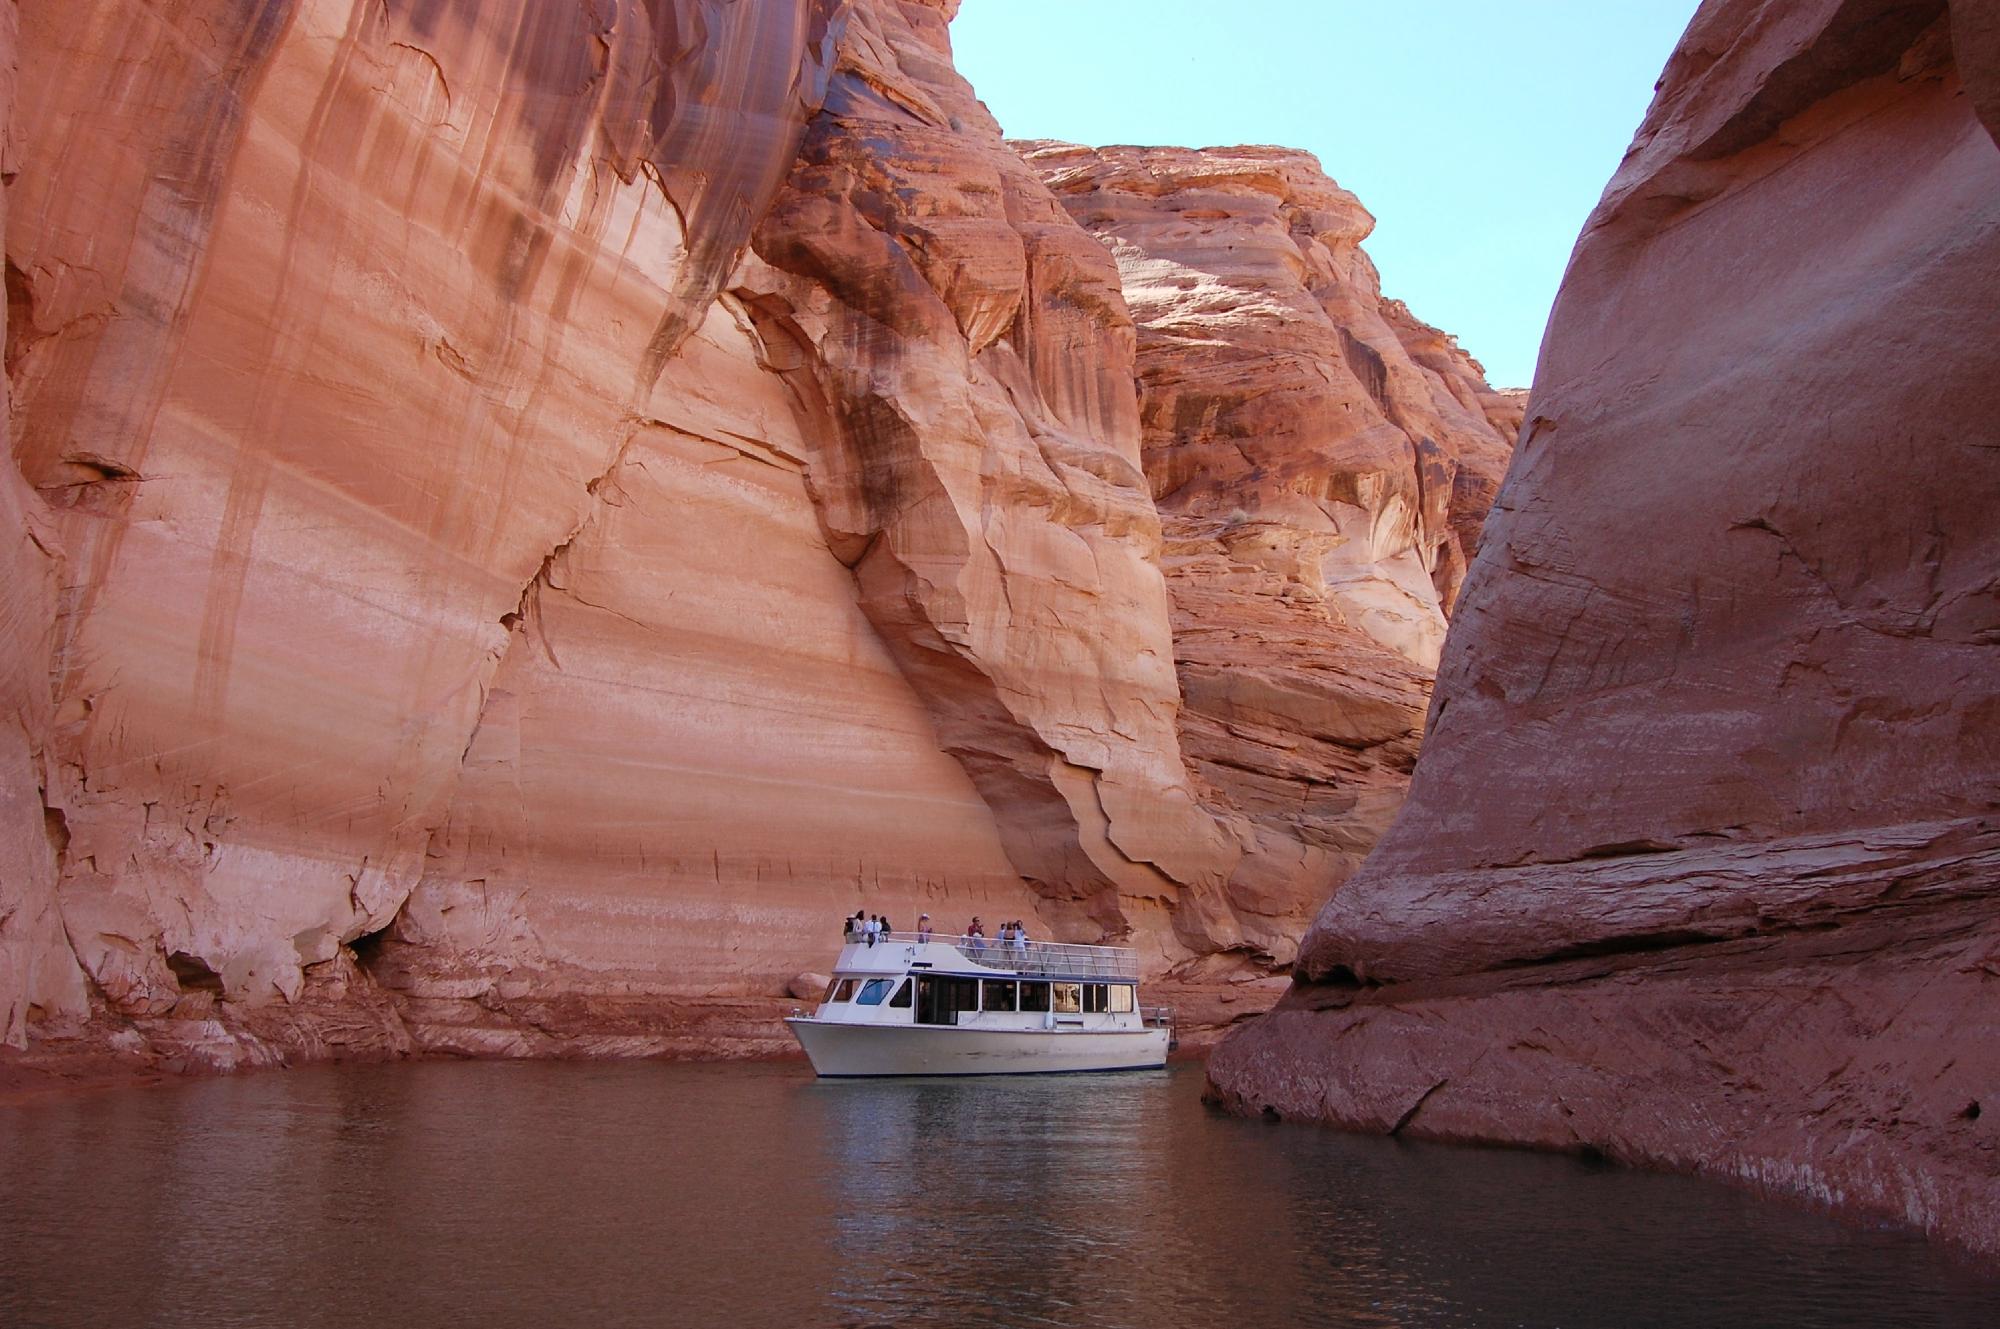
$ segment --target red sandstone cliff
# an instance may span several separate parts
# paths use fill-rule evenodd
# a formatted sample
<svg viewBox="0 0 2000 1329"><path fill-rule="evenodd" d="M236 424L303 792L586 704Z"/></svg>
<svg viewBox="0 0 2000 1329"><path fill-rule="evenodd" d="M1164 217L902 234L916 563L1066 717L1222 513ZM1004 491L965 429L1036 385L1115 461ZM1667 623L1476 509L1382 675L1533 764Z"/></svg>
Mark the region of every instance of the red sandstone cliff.
<svg viewBox="0 0 2000 1329"><path fill-rule="evenodd" d="M1239 872L1229 888L1236 926L1263 952L1288 962L1323 889L1345 880L1387 826L1408 783L1449 607L1503 469L1519 414L1488 387L1479 368L1447 337L1382 296L1375 268L1360 247L1374 219L1307 154L1277 148L1093 148L1031 142L1021 149L1076 219L1112 249L1136 325L1144 466L1165 530L1165 561L1182 695L1180 740L1208 802L1249 827L1263 851L1257 872Z"/></svg>
<svg viewBox="0 0 2000 1329"><path fill-rule="evenodd" d="M646 1052L700 1043L704 1012L750 1012L825 952L830 917L864 905L897 919L1032 916L1040 933L1132 939L1156 969L1222 950L1287 960L1306 912L1373 837L1409 759L1430 647L1481 493L1475 417L1492 406L1449 341L1375 297L1355 206L1309 235L1324 181L1301 163L1247 186L1246 237L1284 213L1303 226L1288 299L1334 373L1358 355L1378 377L1302 407L1296 437L1226 483L1260 514L1237 531L1201 492L1229 411L1182 429L1138 347L1120 265L1019 157L949 64L950 0L627 0L597 5L211 0L139 9L110 0L21 0L0 0L0 66L20 78L4 140L9 451L0 491L6 639L0 654L0 1040L65 1039L206 1066L397 1050ZM1303 668L1278 658L1375 595L1391 607ZM1162 574L1161 459L1179 476L1169 579ZM1367 440L1312 425L1338 401L1368 416ZM1250 318L1239 373L1284 331ZM1218 666L1255 648L1260 668L1232 688ZM1317 517L1286 505L1360 486ZM1175 315L1148 309L1148 345Z"/></svg>
<svg viewBox="0 0 2000 1329"><path fill-rule="evenodd" d="M1301 950L1300 982L1277 1012L1227 1043L1210 1067L1217 1093L1232 1105L1365 1129L1600 1151L1624 1160L1707 1172L1907 1220L1993 1255L2000 1247L2000 581L2000 441L1989 400L2000 373L2000 151L1993 136L2000 30L1991 3L1710 0L1672 58L1651 113L1580 241L1556 308L1518 453L1460 601L1409 803L1374 857L1323 911Z"/></svg>

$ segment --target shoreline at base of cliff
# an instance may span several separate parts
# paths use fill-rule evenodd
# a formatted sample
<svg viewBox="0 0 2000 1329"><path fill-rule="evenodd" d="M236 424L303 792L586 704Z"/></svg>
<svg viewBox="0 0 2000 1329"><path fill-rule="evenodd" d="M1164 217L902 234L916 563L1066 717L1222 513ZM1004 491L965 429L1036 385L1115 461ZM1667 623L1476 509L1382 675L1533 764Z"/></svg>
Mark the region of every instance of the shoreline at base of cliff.
<svg viewBox="0 0 2000 1329"><path fill-rule="evenodd" d="M350 1024L343 1043L303 1037L285 1043L278 1029L309 1030L312 1011L227 1014L196 1020L123 1021L101 1017L72 1037L37 1039L28 1049L0 1048L0 1106L18 1105L76 1094L161 1086L220 1075L332 1065L456 1060L555 1061L657 1060L695 1062L805 1061L803 1054L781 1024L784 1015L804 1004L791 997L572 999L564 1026L548 1021L546 1002L533 1011L492 1009L472 1001L427 1001L397 997L385 1000L386 1017L364 1038ZM1175 1009L1181 1021L1173 1062L1204 1061L1228 1030L1267 1010L1280 994L1278 978L1235 983L1149 983L1147 991ZM281 1024L271 1016L300 1016Z"/></svg>

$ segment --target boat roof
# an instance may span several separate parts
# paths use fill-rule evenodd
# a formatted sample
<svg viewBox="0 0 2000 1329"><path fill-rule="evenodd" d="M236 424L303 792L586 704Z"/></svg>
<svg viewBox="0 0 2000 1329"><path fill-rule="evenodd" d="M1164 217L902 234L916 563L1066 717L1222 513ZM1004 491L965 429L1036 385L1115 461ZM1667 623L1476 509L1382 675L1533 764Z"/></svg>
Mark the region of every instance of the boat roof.
<svg viewBox="0 0 2000 1329"><path fill-rule="evenodd" d="M1133 948L1050 942L1004 942L998 939L958 936L921 938L916 933L894 932L881 935L874 946L854 941L844 946L834 970L842 976L880 976L927 972L967 978L1028 978L1073 981L1138 981L1138 954Z"/></svg>

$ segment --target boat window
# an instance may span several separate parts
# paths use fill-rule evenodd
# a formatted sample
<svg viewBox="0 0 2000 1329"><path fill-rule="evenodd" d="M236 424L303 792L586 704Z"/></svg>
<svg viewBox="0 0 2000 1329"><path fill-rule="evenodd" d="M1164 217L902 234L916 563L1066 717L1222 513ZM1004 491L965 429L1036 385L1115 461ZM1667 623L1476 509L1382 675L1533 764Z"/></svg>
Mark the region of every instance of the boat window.
<svg viewBox="0 0 2000 1329"><path fill-rule="evenodd" d="M1135 988L1128 984L1114 984L1109 987L1109 1011L1116 1013L1125 1013L1135 1010Z"/></svg>
<svg viewBox="0 0 2000 1329"><path fill-rule="evenodd" d="M1107 1008L1107 985L1095 983L1085 985L1083 1008L1086 1013L1103 1013Z"/></svg>
<svg viewBox="0 0 2000 1329"><path fill-rule="evenodd" d="M940 975L919 975L916 981L915 1008L915 1022L923 1024L956 1025L961 1012L977 1012L980 980Z"/></svg>
<svg viewBox="0 0 2000 1329"><path fill-rule="evenodd" d="M1050 986L1047 982L1021 981L1020 986L1020 1010L1026 1012L1047 1012L1050 1008Z"/></svg>
<svg viewBox="0 0 2000 1329"><path fill-rule="evenodd" d="M1077 1013L1081 1011L1081 994L1082 984L1075 982L1056 982L1051 985L1053 1006L1054 1011L1058 1013Z"/></svg>
<svg viewBox="0 0 2000 1329"><path fill-rule="evenodd" d="M852 998L856 984L856 980L849 978L838 980L829 999L833 1002L847 1002Z"/></svg>
<svg viewBox="0 0 2000 1329"><path fill-rule="evenodd" d="M913 985L905 979L897 988L895 994L888 1003L890 1007L907 1009L911 1006Z"/></svg>
<svg viewBox="0 0 2000 1329"><path fill-rule="evenodd" d="M889 994L893 981L885 977L867 980L862 986L856 1000L857 1004L872 1005L880 1005Z"/></svg>
<svg viewBox="0 0 2000 1329"><path fill-rule="evenodd" d="M983 980L981 1008L987 1011L1001 1011L1012 1012L1017 1009L1016 998L1017 983L1013 980Z"/></svg>

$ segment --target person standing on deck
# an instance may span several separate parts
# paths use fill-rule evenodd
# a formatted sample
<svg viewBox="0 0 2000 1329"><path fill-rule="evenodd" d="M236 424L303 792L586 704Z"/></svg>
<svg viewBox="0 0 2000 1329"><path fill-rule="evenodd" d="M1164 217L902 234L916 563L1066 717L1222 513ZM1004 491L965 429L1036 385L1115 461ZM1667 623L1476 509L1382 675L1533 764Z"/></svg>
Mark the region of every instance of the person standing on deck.
<svg viewBox="0 0 2000 1329"><path fill-rule="evenodd" d="M917 933L919 944L927 944L932 940L933 932L929 914L925 913L920 915Z"/></svg>

